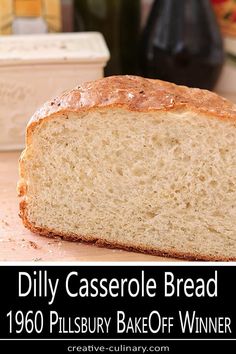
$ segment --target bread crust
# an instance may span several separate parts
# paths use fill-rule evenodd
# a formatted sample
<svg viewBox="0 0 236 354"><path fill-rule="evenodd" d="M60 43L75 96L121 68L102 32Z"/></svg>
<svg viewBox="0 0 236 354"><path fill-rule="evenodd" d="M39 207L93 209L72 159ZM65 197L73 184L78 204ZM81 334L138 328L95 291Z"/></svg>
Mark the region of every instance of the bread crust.
<svg viewBox="0 0 236 354"><path fill-rule="evenodd" d="M59 236L66 240L89 242L104 247L118 248L161 256L174 257L190 260L219 261L236 261L236 257L231 258L214 256L210 255L206 256L188 253L180 253L173 250L167 252L155 250L139 246L135 247L126 244L116 243L111 243L101 240L92 235L88 237L69 234L61 234L53 230L45 228L40 228L31 223L27 217L27 205L26 201L27 189L25 178L24 157L28 147L31 143L31 139L35 129L38 125L52 118L60 117L69 113L80 113L82 115L88 111L101 109L121 108L133 112L143 112L158 111L162 112L173 111L190 111L204 115L210 118L230 121L236 125L236 105L212 92L195 88L190 88L183 86L178 86L171 83L134 76L112 76L95 81L86 83L70 91L64 93L53 100L47 102L35 113L29 122L26 133L26 147L20 158L19 165L20 180L18 184L18 194L22 199L20 203L20 215L25 226L32 231L45 236L52 237Z"/></svg>
<svg viewBox="0 0 236 354"><path fill-rule="evenodd" d="M90 82L85 83L72 90L65 92L53 100L47 102L34 114L29 123L28 128L41 120L52 115L70 112L79 112L89 110L93 108L120 107L133 111L139 111L143 112L159 110L166 111L187 109L224 119L229 119L236 122L236 105L224 98L210 91L196 88L192 88L158 80L142 78L142 77L126 75L127 76L112 76Z"/></svg>

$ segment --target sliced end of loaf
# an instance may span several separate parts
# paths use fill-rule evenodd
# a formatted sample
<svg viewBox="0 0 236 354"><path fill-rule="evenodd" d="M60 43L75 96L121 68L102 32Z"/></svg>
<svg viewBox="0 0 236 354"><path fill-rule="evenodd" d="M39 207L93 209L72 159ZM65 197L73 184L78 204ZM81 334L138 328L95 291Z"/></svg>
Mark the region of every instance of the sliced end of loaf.
<svg viewBox="0 0 236 354"><path fill-rule="evenodd" d="M25 225L33 231L48 236L59 235L67 239L80 240L156 254L206 260L236 260L236 125L234 121L226 121L184 110L168 111L133 112L126 109L118 108L109 109L105 107L83 112L52 115L49 119L41 120L35 127L28 146L21 159L21 170L20 193L22 197L21 206L21 215Z"/></svg>

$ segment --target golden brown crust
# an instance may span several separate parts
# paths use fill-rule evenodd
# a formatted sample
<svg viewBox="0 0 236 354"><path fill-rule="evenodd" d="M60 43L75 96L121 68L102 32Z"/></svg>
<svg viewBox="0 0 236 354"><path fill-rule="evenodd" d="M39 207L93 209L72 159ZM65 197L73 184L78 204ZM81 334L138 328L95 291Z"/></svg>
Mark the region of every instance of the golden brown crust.
<svg viewBox="0 0 236 354"><path fill-rule="evenodd" d="M191 88L177 85L159 80L148 79L136 76L113 76L85 83L73 90L64 93L53 100L48 102L34 114L28 126L32 124L57 113L77 112L89 110L93 108L120 107L133 111L143 111L164 110L164 111L184 109L191 110L201 113L210 114L223 119L229 119L236 122L236 105L212 92L195 88Z"/></svg>
<svg viewBox="0 0 236 354"><path fill-rule="evenodd" d="M114 242L110 242L101 239L93 235L89 236L70 234L63 233L59 233L53 230L46 228L37 227L32 223L28 221L27 216L26 202L21 200L20 207L20 216L22 219L24 225L31 231L40 235L53 238L58 236L67 241L88 243L100 247L113 248L117 248L133 252L139 252L156 256L167 257L172 258L176 258L188 261L224 261L222 262L236 261L236 257L226 257L210 255L206 255L182 252L177 252L173 249L174 250L168 252L163 250L151 249L147 247L139 246L135 247L124 243Z"/></svg>

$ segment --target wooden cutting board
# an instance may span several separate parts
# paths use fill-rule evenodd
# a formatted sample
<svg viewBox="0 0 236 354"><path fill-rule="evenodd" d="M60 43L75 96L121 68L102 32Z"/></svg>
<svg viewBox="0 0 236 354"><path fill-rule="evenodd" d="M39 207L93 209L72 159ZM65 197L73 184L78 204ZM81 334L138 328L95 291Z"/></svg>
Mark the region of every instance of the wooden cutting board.
<svg viewBox="0 0 236 354"><path fill-rule="evenodd" d="M0 261L91 261L173 261L177 259L152 256L139 253L122 251L123 250L101 248L91 245L79 243L63 241L59 238L55 239L51 239L33 234L28 230L24 228L18 215L18 199L16 193L16 185L18 178L18 164L19 152L0 152Z"/></svg>

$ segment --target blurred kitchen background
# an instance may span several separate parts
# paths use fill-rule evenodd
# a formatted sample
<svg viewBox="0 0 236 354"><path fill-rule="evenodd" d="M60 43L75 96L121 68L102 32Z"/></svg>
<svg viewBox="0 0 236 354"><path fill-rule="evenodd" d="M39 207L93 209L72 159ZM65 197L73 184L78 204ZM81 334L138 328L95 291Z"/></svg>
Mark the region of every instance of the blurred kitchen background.
<svg viewBox="0 0 236 354"><path fill-rule="evenodd" d="M130 74L165 80L185 85L213 90L236 102L236 0L0 0L0 150L18 149L24 147L24 134L26 123L35 110L46 100L87 80L96 79L105 75Z"/></svg>

